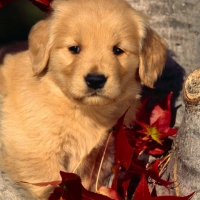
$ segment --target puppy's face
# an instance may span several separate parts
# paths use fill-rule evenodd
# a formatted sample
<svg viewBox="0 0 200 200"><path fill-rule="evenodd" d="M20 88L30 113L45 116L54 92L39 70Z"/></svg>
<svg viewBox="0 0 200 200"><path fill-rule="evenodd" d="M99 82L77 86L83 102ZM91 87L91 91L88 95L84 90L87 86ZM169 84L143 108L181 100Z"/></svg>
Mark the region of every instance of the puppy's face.
<svg viewBox="0 0 200 200"><path fill-rule="evenodd" d="M148 86L152 87L154 82L161 71L164 65L166 51L164 41L154 32L146 26L145 17L131 8L125 1L117 0L71 0L67 1L56 1L53 5L53 14L47 19L38 23L33 29L30 35L30 56L33 63L33 70L35 74L39 74L47 67L47 73L60 88L69 98L84 104L95 105L102 105L129 98L135 98L140 91L140 80Z"/></svg>

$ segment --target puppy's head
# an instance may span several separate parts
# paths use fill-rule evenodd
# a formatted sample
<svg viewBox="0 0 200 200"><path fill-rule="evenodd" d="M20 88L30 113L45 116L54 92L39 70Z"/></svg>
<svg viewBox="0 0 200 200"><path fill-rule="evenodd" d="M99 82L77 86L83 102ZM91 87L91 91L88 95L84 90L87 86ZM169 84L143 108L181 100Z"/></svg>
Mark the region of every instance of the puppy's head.
<svg viewBox="0 0 200 200"><path fill-rule="evenodd" d="M69 98L84 104L95 105L106 104L130 98L134 98L139 94L141 82L147 86L152 87L155 81L161 72L165 63L166 51L166 46L164 41L147 25L145 16L133 9L129 4L122 0L75 0L61 1L57 0L52 5L53 11L49 18L39 22L33 28L29 37L29 48L33 71L37 75L41 73L46 67L48 73L44 76L50 77Z"/></svg>

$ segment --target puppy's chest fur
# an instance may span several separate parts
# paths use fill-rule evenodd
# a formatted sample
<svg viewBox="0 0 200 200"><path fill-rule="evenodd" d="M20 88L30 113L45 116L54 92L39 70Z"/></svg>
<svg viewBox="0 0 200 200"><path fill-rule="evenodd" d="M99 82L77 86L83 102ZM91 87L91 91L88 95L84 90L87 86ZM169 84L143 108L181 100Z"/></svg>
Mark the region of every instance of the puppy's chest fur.
<svg viewBox="0 0 200 200"><path fill-rule="evenodd" d="M30 71L25 68L15 73L10 68L9 77L4 72L5 83L2 112L3 110L2 125L2 129L1 142L3 145L1 153L4 158L4 164L16 180L23 180L29 182L50 181L59 179L58 172L61 170L71 172L76 168L81 160L83 160L77 172L81 175L88 174L92 166L96 159L96 155L95 151L103 146L108 135L108 130L115 124L117 120L124 112L128 108L128 104L123 104L119 103L107 106L79 106L71 102L48 78L41 81L29 76ZM35 170L36 165L39 171L42 166L47 169L50 165L50 174L46 173L41 177L35 175L35 177L26 177L18 168L26 168L28 171ZM16 164L17 168L13 169L13 160ZM22 72L28 75L22 77ZM109 153L113 155L113 148ZM90 158L87 156L93 151ZM15 155L18 155L18 160L15 159ZM18 79L13 78L17 75ZM12 142L12 148L9 147ZM30 180L24 180L25 177Z"/></svg>
<svg viewBox="0 0 200 200"><path fill-rule="evenodd" d="M93 148L97 146L100 141L103 141L107 134L108 126L107 124L102 124L96 119L95 111L92 107L91 110L86 109L82 109L78 107L69 105L68 103L58 99L55 101L57 97L52 94L46 96L48 98L32 99L34 94L26 92L26 94L19 93L16 102L13 95L8 95L3 102L4 107L3 120L5 134L12 135L12 139L20 142L18 137L25 138L20 141L23 141L22 148L26 148L27 143L31 143L38 151L43 146L42 150L51 154L59 154L58 157L63 159L64 157L77 160L82 158L90 152ZM67 161L68 165L64 164L70 172L77 163ZM16 113L15 119L11 118L12 113ZM105 117L98 113L98 118ZM24 100L24 104L22 107L21 105ZM15 129L15 133L11 132ZM24 98L28 99L26 102ZM64 162L62 159L60 162ZM18 107L18 102L20 103Z"/></svg>

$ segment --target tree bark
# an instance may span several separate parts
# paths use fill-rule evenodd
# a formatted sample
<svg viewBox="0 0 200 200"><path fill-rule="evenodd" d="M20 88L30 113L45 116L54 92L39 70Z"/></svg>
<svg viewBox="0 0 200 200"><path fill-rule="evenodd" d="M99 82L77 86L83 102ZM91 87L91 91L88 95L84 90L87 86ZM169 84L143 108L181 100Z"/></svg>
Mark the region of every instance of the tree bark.
<svg viewBox="0 0 200 200"><path fill-rule="evenodd" d="M184 84L183 91L186 108L183 120L179 130L177 136L174 141L170 161L165 176L166 177L173 181L175 180L174 187L175 185L174 191L175 196L182 196L187 195L195 191L196 193L192 199L193 200L199 200L200 198L200 153L199 149L200 145L200 88L200 68L198 68L187 77Z"/></svg>

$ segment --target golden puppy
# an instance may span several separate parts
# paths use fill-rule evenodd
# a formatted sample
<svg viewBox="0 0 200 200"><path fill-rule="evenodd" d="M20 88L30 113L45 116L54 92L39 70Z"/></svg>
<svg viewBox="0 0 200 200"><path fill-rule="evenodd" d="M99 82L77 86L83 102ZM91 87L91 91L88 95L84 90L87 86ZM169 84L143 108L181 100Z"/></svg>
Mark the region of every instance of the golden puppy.
<svg viewBox="0 0 200 200"><path fill-rule="evenodd" d="M119 117L123 115L126 110L131 107L125 121L127 125L133 124L138 104L138 99L142 83L152 88L165 63L166 51L165 43L147 24L145 16L135 10L126 2L122 0L72 0L62 1L56 0L52 5L52 12L48 18L37 23L30 32L28 50L15 53L7 53L1 61L0 70L1 107L0 154L2 171L16 184L21 194L27 199L47 199L53 188L49 187L37 187L19 182L24 181L34 183L60 180L59 170L71 172L78 166L77 173L81 176L84 186L88 189L90 173L96 159L96 152L103 147L108 136L108 132L116 123ZM105 160L100 178L100 184L105 184L112 164L113 149L110 148Z"/></svg>

